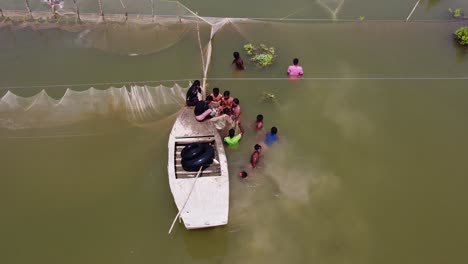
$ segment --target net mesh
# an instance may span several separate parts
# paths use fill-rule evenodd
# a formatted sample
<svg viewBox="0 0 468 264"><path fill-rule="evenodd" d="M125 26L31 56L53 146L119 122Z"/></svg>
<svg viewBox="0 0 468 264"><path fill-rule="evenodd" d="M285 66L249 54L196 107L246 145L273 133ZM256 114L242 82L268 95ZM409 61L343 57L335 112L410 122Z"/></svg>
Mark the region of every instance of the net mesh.
<svg viewBox="0 0 468 264"><path fill-rule="evenodd" d="M195 32L197 23L208 28L208 23L184 6L177 2L148 0L127 5L125 0L117 1L104 0L100 1L83 0L78 2L70 1L64 1L59 5L51 7L46 1L18 1L2 3L3 16L0 15L0 28L7 27L12 30L18 30L29 28L36 30L42 30L55 28L67 31L80 33L80 41L86 46L123 55L144 55L161 51L170 47L182 40L188 32ZM81 6L86 7L81 10Z"/></svg>
<svg viewBox="0 0 468 264"><path fill-rule="evenodd" d="M144 86L134 86L117 88L113 87L103 90L91 88L84 91L75 91L68 88L63 97L57 100L49 96L45 90L31 97L20 97L9 90L0 100L0 126L8 129L35 128L57 126L84 121L95 118L107 118L111 117L120 118L132 123L151 121L161 118L177 111L184 102L186 90L178 85L167 87L161 85L156 87Z"/></svg>

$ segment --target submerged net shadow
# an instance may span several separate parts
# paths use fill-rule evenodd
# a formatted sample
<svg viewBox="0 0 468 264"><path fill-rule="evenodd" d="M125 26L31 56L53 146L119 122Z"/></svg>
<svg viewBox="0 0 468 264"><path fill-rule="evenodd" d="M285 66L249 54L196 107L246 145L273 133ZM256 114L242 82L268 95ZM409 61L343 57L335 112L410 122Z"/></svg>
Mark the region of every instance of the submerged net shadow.
<svg viewBox="0 0 468 264"><path fill-rule="evenodd" d="M77 1L76 5L72 0L63 2L62 8L50 8L46 2L32 2L29 9L25 8L24 1L19 1L10 5L0 3L0 8L4 8L0 16L0 28L6 28L13 30L28 28L35 30L59 29L70 32L80 33L79 42L86 46L123 55L143 55L158 52L172 46L181 41L190 30L196 30L196 24L209 25L205 21L180 3L173 1L155 1L151 0L134 3L127 8L126 1L96 1L92 3L88 1ZM79 4L88 8L80 11Z"/></svg>
<svg viewBox="0 0 468 264"><path fill-rule="evenodd" d="M82 32L79 37L80 42L87 46L118 54L131 56L151 54L168 48L178 43L193 26L187 23L169 24L155 24L143 25L127 23L123 24L108 24L96 25L94 28L88 29Z"/></svg>
<svg viewBox="0 0 468 264"><path fill-rule="evenodd" d="M9 91L0 99L0 127L10 129L40 128L65 125L95 119L117 118L125 120L131 123L139 123L157 120L174 113L183 105L185 97L185 89L179 86L167 87L161 85L156 87L144 86L136 86L117 88L112 87L105 90L100 90L92 88L84 91L76 91L68 89L59 101L49 96L45 90L31 97L21 97Z"/></svg>

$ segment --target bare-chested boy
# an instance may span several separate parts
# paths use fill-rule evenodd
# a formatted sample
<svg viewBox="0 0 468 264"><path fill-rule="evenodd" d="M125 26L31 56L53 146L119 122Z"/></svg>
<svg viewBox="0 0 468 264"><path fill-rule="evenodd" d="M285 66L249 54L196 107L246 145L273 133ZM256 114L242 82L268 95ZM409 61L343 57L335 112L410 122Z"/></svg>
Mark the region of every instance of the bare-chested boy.
<svg viewBox="0 0 468 264"><path fill-rule="evenodd" d="M260 153L262 149L262 147L258 144L257 143L254 147L254 151L251 155L251 157L250 162L253 169L255 169L256 168L260 158Z"/></svg>
<svg viewBox="0 0 468 264"><path fill-rule="evenodd" d="M219 92L219 88L215 87L214 89L213 87L213 92L210 94L213 98L213 104L215 104L218 108L221 102L223 97Z"/></svg>

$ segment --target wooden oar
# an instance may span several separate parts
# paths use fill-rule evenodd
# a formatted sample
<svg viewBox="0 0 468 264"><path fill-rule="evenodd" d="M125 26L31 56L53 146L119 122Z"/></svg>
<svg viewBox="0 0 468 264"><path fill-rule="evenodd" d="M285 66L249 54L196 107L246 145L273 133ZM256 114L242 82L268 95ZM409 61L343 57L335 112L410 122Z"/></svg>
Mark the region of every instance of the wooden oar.
<svg viewBox="0 0 468 264"><path fill-rule="evenodd" d="M168 234L170 234L173 228L175 223L183 210L185 207L190 197L196 183L201 173L203 166L201 166L196 176L190 191L187 197L185 202L174 219L170 228L168 232Z"/></svg>

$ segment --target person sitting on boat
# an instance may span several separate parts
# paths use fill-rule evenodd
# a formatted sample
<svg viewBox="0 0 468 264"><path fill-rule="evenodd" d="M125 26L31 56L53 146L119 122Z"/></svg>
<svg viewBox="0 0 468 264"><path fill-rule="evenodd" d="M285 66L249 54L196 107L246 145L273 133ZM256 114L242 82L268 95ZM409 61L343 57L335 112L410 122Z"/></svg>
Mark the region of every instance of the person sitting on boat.
<svg viewBox="0 0 468 264"><path fill-rule="evenodd" d="M255 169L256 168L260 158L260 153L262 149L262 147L258 144L257 143L254 147L254 151L251 155L251 157L250 162L253 169Z"/></svg>
<svg viewBox="0 0 468 264"><path fill-rule="evenodd" d="M264 144L269 147L273 145L274 143L278 141L279 137L277 134L278 130L276 127L272 127L270 132L265 135Z"/></svg>
<svg viewBox="0 0 468 264"><path fill-rule="evenodd" d="M188 90L186 96L186 105L189 106L195 106L199 100L198 97L201 92L200 81L196 79Z"/></svg>
<svg viewBox="0 0 468 264"><path fill-rule="evenodd" d="M208 122L213 122L213 123L215 127L219 132L222 137L227 136L230 129L235 127L235 123L231 117L231 112L229 108L224 108L222 114L216 117L211 118Z"/></svg>
<svg viewBox="0 0 468 264"><path fill-rule="evenodd" d="M237 148L239 145L240 140L241 140L244 133L244 130L240 123L238 123L238 125L240 129L240 133L236 135L235 136L235 131L234 129L230 129L229 132L229 136L228 136L224 138L224 142L227 143L228 147L233 148Z"/></svg>
<svg viewBox="0 0 468 264"><path fill-rule="evenodd" d="M234 119L238 121L240 120L241 111L240 102L238 98L236 98L233 100L232 109L232 114Z"/></svg>
<svg viewBox="0 0 468 264"><path fill-rule="evenodd" d="M213 112L213 109L210 108L210 104L212 101L212 97L208 95L205 101L203 100L197 102L194 109L195 116L196 120L200 122L205 120L206 119L211 117L211 113Z"/></svg>
<svg viewBox="0 0 468 264"><path fill-rule="evenodd" d="M258 114L256 118L255 125L256 131L258 131L262 130L263 126L263 116L262 114Z"/></svg>
<svg viewBox="0 0 468 264"><path fill-rule="evenodd" d="M298 65L299 61L297 58L294 58L293 61L293 65L290 65L288 68L287 72L289 76L297 77L298 76L302 76L304 72L302 67Z"/></svg>
<svg viewBox="0 0 468 264"><path fill-rule="evenodd" d="M215 87L214 89L213 87L213 92L210 94L213 98L213 104L219 106L222 100L223 96L220 94L219 89L220 88Z"/></svg>
<svg viewBox="0 0 468 264"><path fill-rule="evenodd" d="M240 56L239 52L234 52L233 55L234 59L232 63L233 64L236 66L237 70L243 70L245 69L244 65L243 60Z"/></svg>

